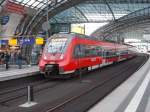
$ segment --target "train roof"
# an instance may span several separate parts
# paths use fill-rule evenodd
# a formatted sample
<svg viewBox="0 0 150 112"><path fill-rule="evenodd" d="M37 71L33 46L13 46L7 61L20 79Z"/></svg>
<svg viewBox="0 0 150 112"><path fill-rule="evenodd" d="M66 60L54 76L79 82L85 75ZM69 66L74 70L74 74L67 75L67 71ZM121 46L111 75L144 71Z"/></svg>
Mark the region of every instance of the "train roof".
<svg viewBox="0 0 150 112"><path fill-rule="evenodd" d="M70 38L76 38L74 37L84 38L92 40L98 40L98 38L92 36L88 36L83 34L73 33L58 33L51 36L55 38L56 36L57 38L60 37L65 37L66 36Z"/></svg>
<svg viewBox="0 0 150 112"><path fill-rule="evenodd" d="M82 38L90 40L102 42L101 44L106 47L112 45L113 43L117 43L116 44L115 48L116 47L120 48L118 47L122 48L127 46L129 45L121 44L118 43L113 41L109 41L99 40L99 39L94 37L81 34L75 33L58 33L53 35L49 38L51 39L54 38L52 39L56 38L60 38L58 37L62 38L66 37L70 39L77 38L75 37Z"/></svg>
<svg viewBox="0 0 150 112"><path fill-rule="evenodd" d="M83 34L73 33L59 33L52 35L52 37L57 38L61 37L60 38L62 37L75 38L75 37L87 39L92 40L101 41L109 43L116 43L118 42L113 41L109 41L101 40L100 39L93 36L88 36ZM131 45L123 43L120 45L130 46L131 46ZM120 43L118 43L118 44L119 44ZM133 47L133 46L132 45L132 47Z"/></svg>

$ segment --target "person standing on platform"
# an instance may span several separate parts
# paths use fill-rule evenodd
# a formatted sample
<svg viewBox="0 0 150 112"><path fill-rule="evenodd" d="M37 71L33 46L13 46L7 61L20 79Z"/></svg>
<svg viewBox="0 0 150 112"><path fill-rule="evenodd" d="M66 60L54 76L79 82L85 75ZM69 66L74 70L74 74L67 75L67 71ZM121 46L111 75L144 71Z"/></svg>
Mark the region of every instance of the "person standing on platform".
<svg viewBox="0 0 150 112"><path fill-rule="evenodd" d="M0 55L0 61L1 63L0 64L4 64L4 60L5 62L4 57L5 53L3 52L1 52Z"/></svg>
<svg viewBox="0 0 150 112"><path fill-rule="evenodd" d="M20 50L18 50L17 55L17 60L19 68L20 70L22 67L22 55Z"/></svg>
<svg viewBox="0 0 150 112"><path fill-rule="evenodd" d="M4 55L4 59L6 66L6 70L8 70L9 66L9 62L10 56L8 52L6 51Z"/></svg>

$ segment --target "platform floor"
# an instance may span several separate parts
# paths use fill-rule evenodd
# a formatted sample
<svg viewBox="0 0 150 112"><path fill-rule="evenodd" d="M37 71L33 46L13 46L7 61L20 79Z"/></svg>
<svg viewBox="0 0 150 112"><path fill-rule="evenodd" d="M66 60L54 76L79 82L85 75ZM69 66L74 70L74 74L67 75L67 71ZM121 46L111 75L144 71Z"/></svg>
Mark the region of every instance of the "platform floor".
<svg viewBox="0 0 150 112"><path fill-rule="evenodd" d="M9 69L7 70L6 69L6 68L5 64L1 65L0 66L0 72L4 71L10 71L8 70L18 69L20 67L17 65L9 65ZM22 65L22 69L31 67L31 65Z"/></svg>
<svg viewBox="0 0 150 112"><path fill-rule="evenodd" d="M39 73L39 69L38 66L29 66L31 67L27 66L23 66L22 69L18 69L18 67L16 66L9 66L11 67L7 70L5 70L5 67L1 67L0 72L0 81L4 81L14 79L25 77L34 75L38 73Z"/></svg>
<svg viewBox="0 0 150 112"><path fill-rule="evenodd" d="M90 109L88 112L150 112L150 58L146 63L127 80L111 93L106 97Z"/></svg>

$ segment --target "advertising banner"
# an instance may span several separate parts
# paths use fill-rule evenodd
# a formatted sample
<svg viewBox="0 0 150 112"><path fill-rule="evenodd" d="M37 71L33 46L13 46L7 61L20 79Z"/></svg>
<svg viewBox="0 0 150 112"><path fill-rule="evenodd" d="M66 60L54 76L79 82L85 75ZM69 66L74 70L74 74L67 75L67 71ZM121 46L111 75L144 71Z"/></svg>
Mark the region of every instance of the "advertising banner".
<svg viewBox="0 0 150 112"><path fill-rule="evenodd" d="M9 0L7 0L6 4L5 5L5 9L7 12L21 14L22 15L26 13L25 7L24 6L13 2Z"/></svg>

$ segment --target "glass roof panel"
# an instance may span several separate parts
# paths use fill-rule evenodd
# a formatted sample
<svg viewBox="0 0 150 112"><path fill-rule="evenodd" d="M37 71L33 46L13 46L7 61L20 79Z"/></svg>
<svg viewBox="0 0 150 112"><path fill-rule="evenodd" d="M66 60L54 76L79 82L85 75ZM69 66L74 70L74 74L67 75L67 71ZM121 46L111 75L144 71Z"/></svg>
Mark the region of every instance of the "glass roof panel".
<svg viewBox="0 0 150 112"><path fill-rule="evenodd" d="M23 0L22 3L26 4L27 3L31 0Z"/></svg>
<svg viewBox="0 0 150 112"><path fill-rule="evenodd" d="M71 23L71 22L75 22L75 16L77 16L76 19L77 19L76 22L79 21L83 22L84 19L84 22L93 22L114 21L112 20L117 19L124 16L137 10L142 9L146 7L150 7L150 3L144 3L140 2L136 3L136 2L131 3L126 1L127 2L118 3L120 2L116 3L110 1L108 4L104 3L101 3L100 0L97 0L97 2L93 2L89 1L90 2L84 2L74 7L77 7L77 9L75 8L70 8L60 13L53 17L57 20L57 22L63 23L61 22L67 22L67 21ZM65 18L67 17L67 20L62 20ZM111 11L110 9L111 7ZM114 14L114 18L113 16ZM59 18L63 18L61 19Z"/></svg>
<svg viewBox="0 0 150 112"><path fill-rule="evenodd" d="M41 3L39 4L35 7L39 8L43 6L43 4Z"/></svg>
<svg viewBox="0 0 150 112"><path fill-rule="evenodd" d="M37 1L31 6L36 6L41 2Z"/></svg>
<svg viewBox="0 0 150 112"><path fill-rule="evenodd" d="M28 7L36 9L40 9L45 7L47 3L47 2L47 0L14 0L14 2L19 3ZM51 0L48 2L49 5L51 2Z"/></svg>
<svg viewBox="0 0 150 112"><path fill-rule="evenodd" d="M44 3L47 3L47 0L37 0Z"/></svg>
<svg viewBox="0 0 150 112"><path fill-rule="evenodd" d="M29 0L31 1L27 2L28 5L33 5L31 4L35 3L35 0Z"/></svg>
<svg viewBox="0 0 150 112"><path fill-rule="evenodd" d="M68 9L64 11L59 13L55 16L49 21L54 21L54 20L61 23L66 22L64 23L68 22L72 23L73 22L99 22L108 21L112 21L135 11L146 7L150 7L150 1L148 0L85 0L85 2L80 3L80 4ZM38 10L38 9L42 9L46 7L47 5L47 0L11 0L18 3ZM67 1L76 1L74 0L49 0L48 4L53 3L56 1L65 3ZM38 18L37 20L45 16L47 14L42 12L45 12L43 11L42 11L40 16L36 17ZM66 7L64 6L63 6L61 7Z"/></svg>
<svg viewBox="0 0 150 112"><path fill-rule="evenodd" d="M24 0L17 0L18 2L22 2Z"/></svg>

